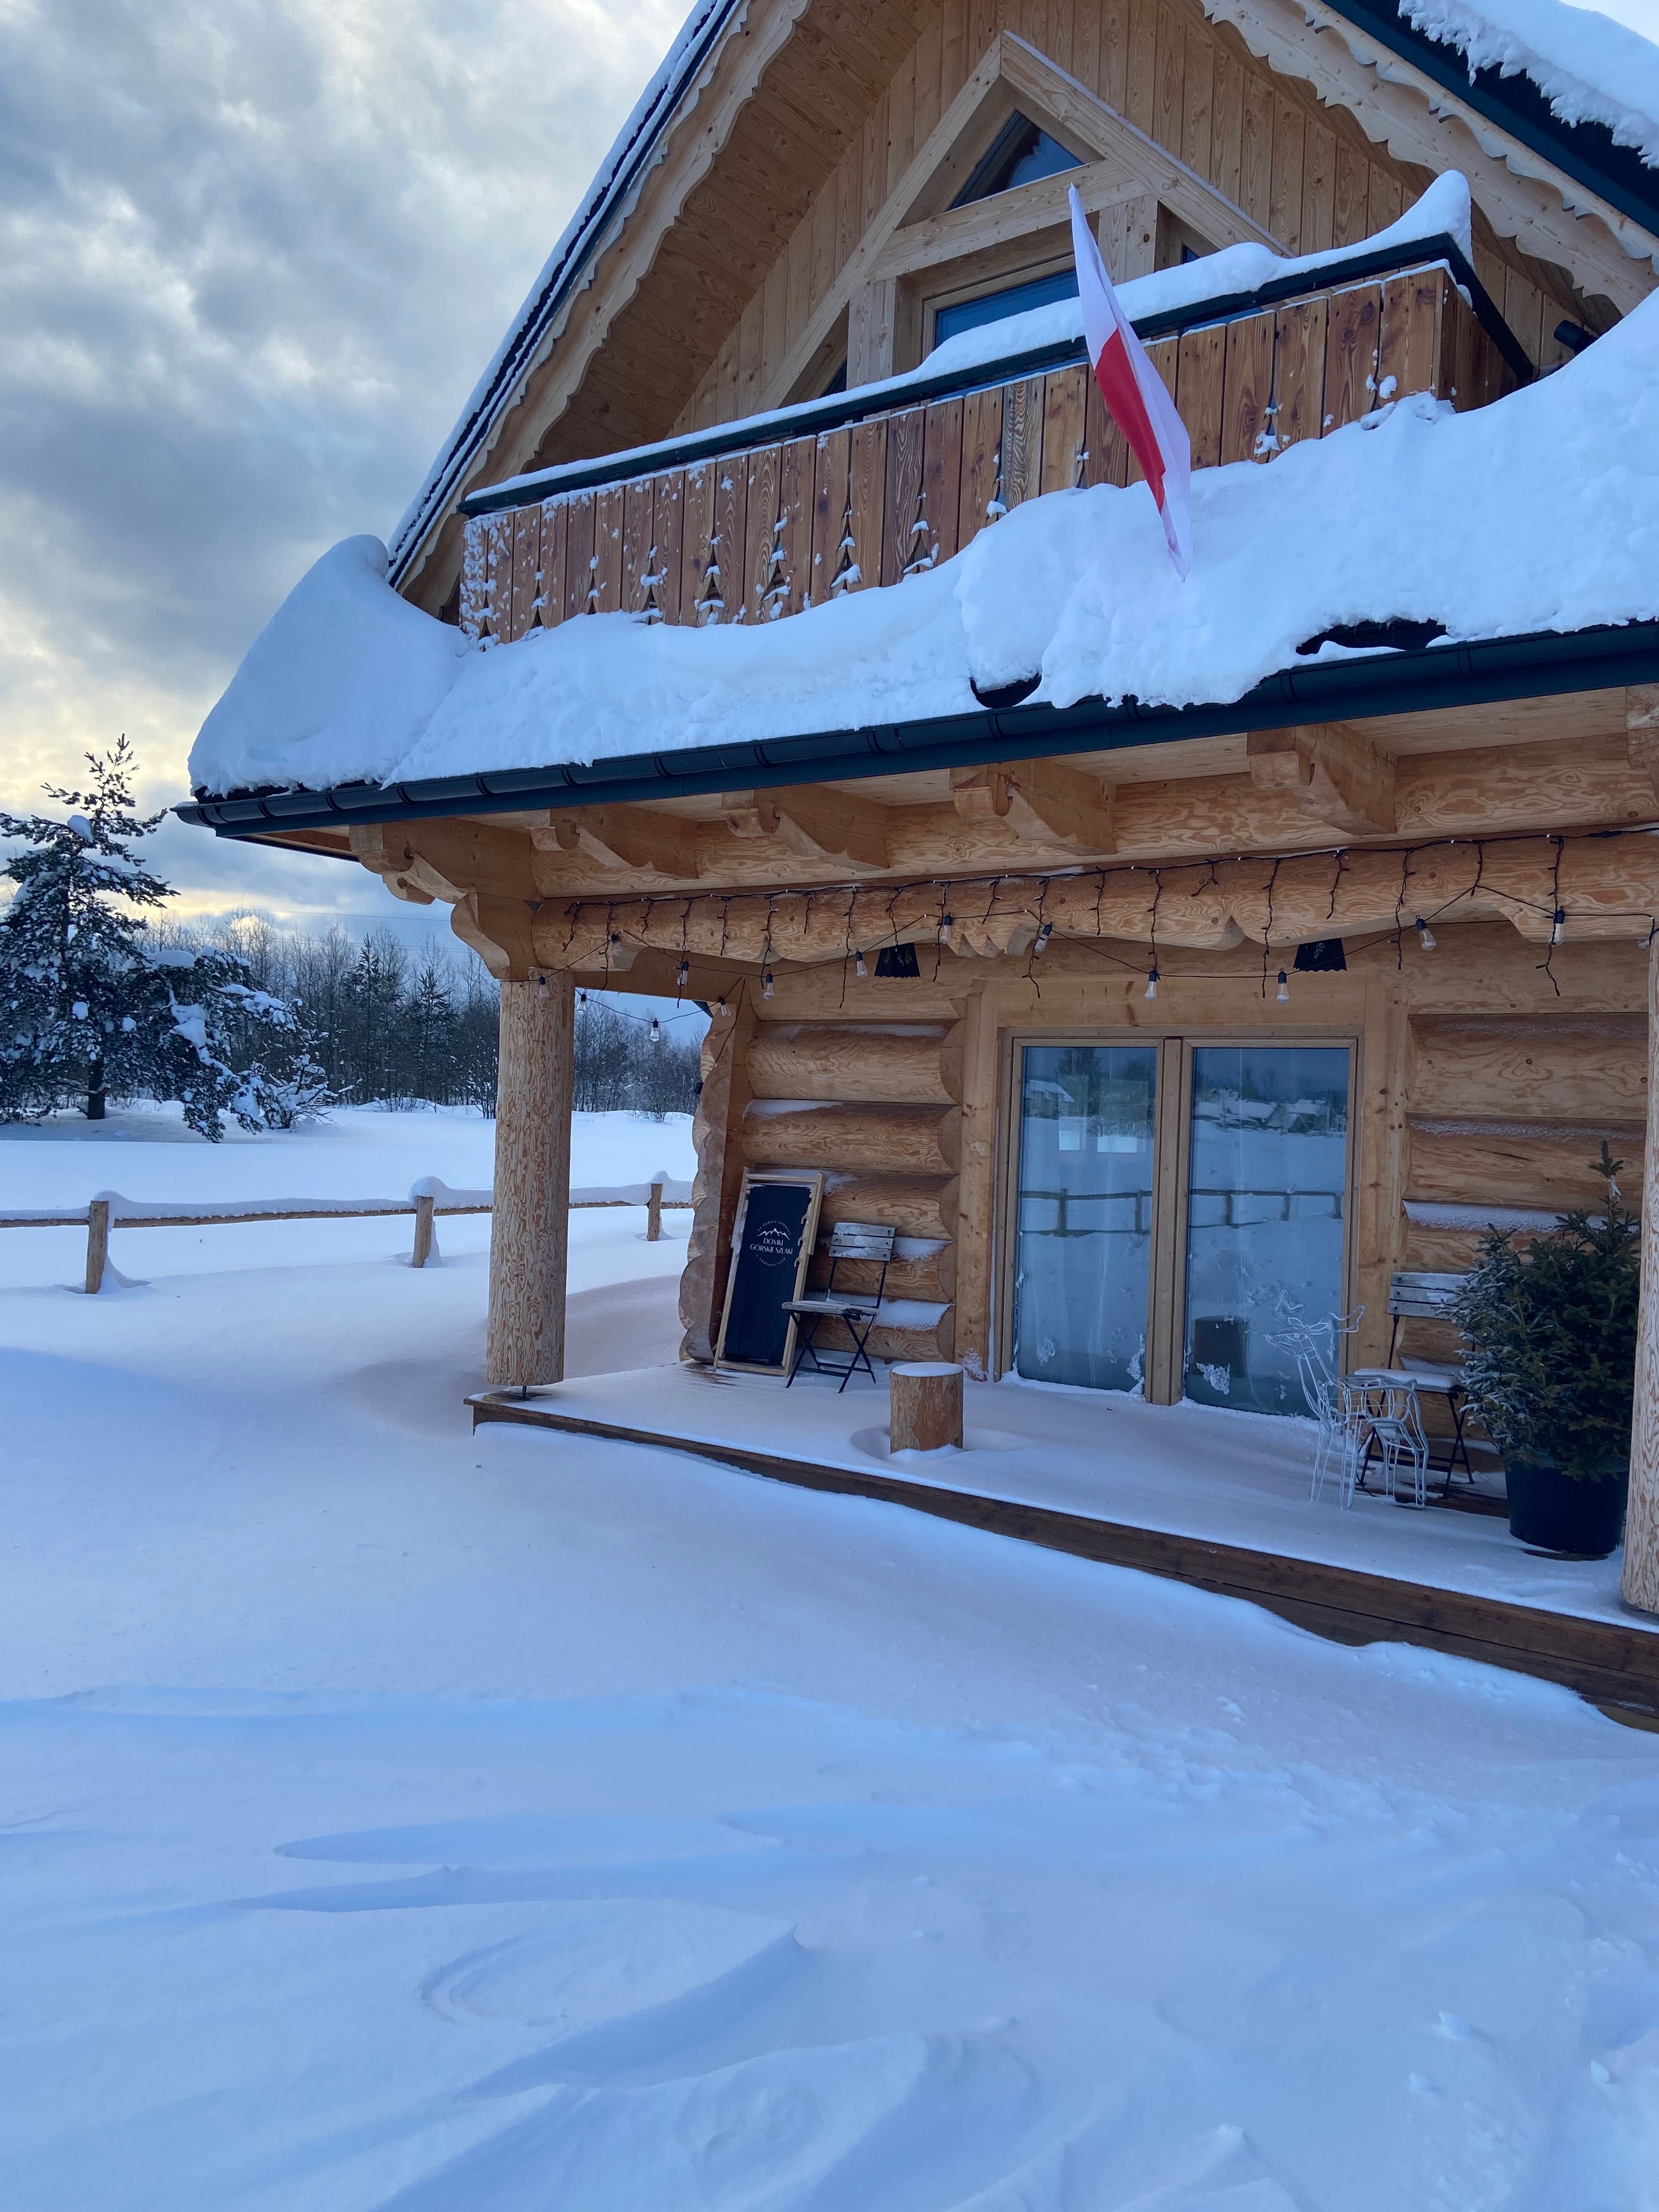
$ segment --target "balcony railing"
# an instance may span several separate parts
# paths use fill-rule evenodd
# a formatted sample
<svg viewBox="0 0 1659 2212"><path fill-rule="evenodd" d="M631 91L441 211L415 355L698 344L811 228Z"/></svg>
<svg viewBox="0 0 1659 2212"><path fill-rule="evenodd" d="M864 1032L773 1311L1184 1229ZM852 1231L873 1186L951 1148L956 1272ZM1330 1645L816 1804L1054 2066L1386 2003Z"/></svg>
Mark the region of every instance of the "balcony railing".
<svg viewBox="0 0 1659 2212"><path fill-rule="evenodd" d="M845 592L893 584L951 557L1017 504L1060 488L1134 483L1140 475L1081 359L1036 367L1003 363L940 391L941 379L891 396L854 393L790 412L782 422L736 422L665 447L580 463L476 495L469 505L460 617L469 635L507 643L589 612L619 611L685 626L785 618ZM1152 337L1147 351L1176 399L1191 437L1194 466L1272 459L1301 441L1325 436L1387 402L1425 392L1472 409L1512 390L1530 365L1450 241L1431 240L1411 265L1352 283L1324 270L1325 287L1251 306L1214 301L1187 310L1185 325Z"/></svg>

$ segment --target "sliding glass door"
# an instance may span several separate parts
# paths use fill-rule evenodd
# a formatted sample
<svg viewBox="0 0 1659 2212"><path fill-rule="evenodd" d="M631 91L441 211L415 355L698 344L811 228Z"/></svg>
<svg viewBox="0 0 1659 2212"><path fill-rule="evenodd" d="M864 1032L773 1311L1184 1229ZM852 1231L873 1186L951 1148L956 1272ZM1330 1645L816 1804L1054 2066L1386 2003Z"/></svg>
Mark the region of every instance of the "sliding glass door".
<svg viewBox="0 0 1659 2212"><path fill-rule="evenodd" d="M1274 1341L1293 1316L1315 1322L1342 1311L1350 1073L1346 1047L1194 1046L1190 1051L1182 1395L1196 1401L1278 1413L1307 1411L1292 1353Z"/></svg>
<svg viewBox="0 0 1659 2212"><path fill-rule="evenodd" d="M1347 1042L1225 1042L1176 1037L1132 1044L1031 1042L1015 1045L1012 1093L1017 1118L1008 1214L1005 1363L1024 1377L1286 1414L1305 1411L1293 1358L1274 1340L1297 1316L1315 1322L1345 1310L1352 1050Z"/></svg>
<svg viewBox="0 0 1659 2212"><path fill-rule="evenodd" d="M1126 1390L1137 1387L1144 1373L1153 1218L1153 1176L1158 1053L1157 1045L1030 1047L1022 1052L1019 1177L1015 1211L1012 1330L1014 1369L1030 1379Z"/></svg>

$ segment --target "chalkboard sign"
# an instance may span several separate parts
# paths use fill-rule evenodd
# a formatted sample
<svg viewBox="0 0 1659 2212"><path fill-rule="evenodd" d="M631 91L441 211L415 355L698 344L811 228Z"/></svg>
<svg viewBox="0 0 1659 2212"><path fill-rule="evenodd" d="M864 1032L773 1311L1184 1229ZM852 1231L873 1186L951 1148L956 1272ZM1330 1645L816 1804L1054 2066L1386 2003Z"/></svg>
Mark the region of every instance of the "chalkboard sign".
<svg viewBox="0 0 1659 2212"><path fill-rule="evenodd" d="M799 1296L816 1240L823 1179L819 1171L745 1171L739 1199L716 1364L777 1374L787 1373L795 1343L796 1321L785 1307Z"/></svg>

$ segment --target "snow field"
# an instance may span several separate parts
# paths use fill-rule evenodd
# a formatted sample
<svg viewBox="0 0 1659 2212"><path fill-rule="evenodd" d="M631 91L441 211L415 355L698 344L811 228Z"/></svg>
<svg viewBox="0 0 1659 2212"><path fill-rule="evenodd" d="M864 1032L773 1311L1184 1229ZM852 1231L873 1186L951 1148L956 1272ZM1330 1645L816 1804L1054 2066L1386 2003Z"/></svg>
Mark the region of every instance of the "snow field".
<svg viewBox="0 0 1659 2212"><path fill-rule="evenodd" d="M313 1200L402 1199L418 1178L436 1176L456 1191L488 1188L493 1178L494 1122L463 1111L336 1109L325 1121L292 1132L251 1136L236 1131L212 1147L185 1130L177 1108L117 1110L101 1126L67 1115L39 1127L0 1127L0 1206L83 1208L92 1195L113 1188L131 1200L198 1204L289 1197ZM112 1260L125 1277L142 1278L409 1256L413 1215L380 1218L276 1222L157 1230L119 1226L112 1233ZM573 1121L572 1187L605 1188L647 1181L663 1169L673 1182L689 1182L696 1166L689 1115L656 1122L638 1115L578 1114ZM85 1230L0 1228L0 1286L81 1282ZM595 1212L572 1212L572 1288L592 1287L614 1263L610 1230ZM460 1216L437 1222L438 1250L446 1260L479 1259L489 1252L489 1218ZM644 1274L680 1270L690 1214L673 1207L664 1212L664 1239Z"/></svg>
<svg viewBox="0 0 1659 2212"><path fill-rule="evenodd" d="M482 1351L483 1257L420 1275L379 1255L343 1260L325 1223L329 1256L173 1275L93 1301L38 1283L0 1291L8 1449L0 1461L0 1906L7 1971L0 2033L7 2197L32 2210L609 2212L1615 2212L1659 2204L1659 1738L1615 1726L1559 1689L1412 1650L1328 1645L1243 1606L855 1500L811 1495L653 1451L465 1424ZM679 1262L621 1208L572 1220L598 1349L638 1365L644 1267ZM140 1192L127 1155L96 1177ZM180 1190L179 1151L154 1194Z"/></svg>

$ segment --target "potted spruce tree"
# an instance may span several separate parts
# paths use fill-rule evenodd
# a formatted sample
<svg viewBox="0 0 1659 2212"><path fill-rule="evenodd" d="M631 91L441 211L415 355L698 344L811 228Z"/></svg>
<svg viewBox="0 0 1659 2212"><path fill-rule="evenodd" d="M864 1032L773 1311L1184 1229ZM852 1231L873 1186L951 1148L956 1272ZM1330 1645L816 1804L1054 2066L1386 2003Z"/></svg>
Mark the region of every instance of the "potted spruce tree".
<svg viewBox="0 0 1659 2212"><path fill-rule="evenodd" d="M1511 1534L1531 1546L1554 1552L1604 1557L1620 1540L1627 1488L1639 1282L1640 1220L1621 1199L1616 1178L1620 1168L1604 1139L1595 1169L1607 1184L1604 1211L1566 1213L1555 1231L1517 1249L1511 1235L1490 1231L1453 1311L1469 1343L1465 1374L1470 1403L1504 1457Z"/></svg>

